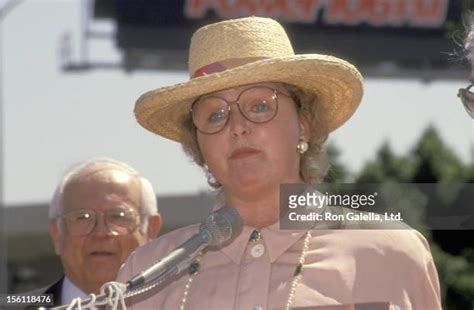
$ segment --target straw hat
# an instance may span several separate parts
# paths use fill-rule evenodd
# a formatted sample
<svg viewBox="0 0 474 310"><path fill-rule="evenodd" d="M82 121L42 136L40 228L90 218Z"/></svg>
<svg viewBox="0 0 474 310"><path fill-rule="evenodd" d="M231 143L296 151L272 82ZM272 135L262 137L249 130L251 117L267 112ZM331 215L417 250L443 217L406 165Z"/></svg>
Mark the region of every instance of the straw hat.
<svg viewBox="0 0 474 310"><path fill-rule="evenodd" d="M207 93L258 82L281 82L293 85L316 95L318 104L323 105L327 115L329 131L333 131L350 118L360 103L363 92L362 76L354 66L344 60L327 55L313 54L295 55L291 44L285 31L279 23L269 18L250 17L238 19L228 20L204 26L195 32L192 38L189 54L189 67L190 81L153 90L144 94L137 100L134 111L138 122L151 132L179 142L183 140L183 120L190 116L190 107L197 97Z"/></svg>

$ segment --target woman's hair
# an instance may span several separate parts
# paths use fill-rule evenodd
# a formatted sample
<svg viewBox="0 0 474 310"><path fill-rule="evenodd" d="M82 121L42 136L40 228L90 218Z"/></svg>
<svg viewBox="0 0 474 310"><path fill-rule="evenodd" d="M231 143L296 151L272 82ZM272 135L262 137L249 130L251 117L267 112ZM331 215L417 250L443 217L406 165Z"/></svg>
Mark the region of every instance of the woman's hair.
<svg viewBox="0 0 474 310"><path fill-rule="evenodd" d="M327 122L325 117L327 114L319 103L316 96L297 87L287 84L283 84L285 88L289 93L296 105L299 116L305 119L309 125L310 138L308 142L308 150L301 156L300 167L300 176L304 183L314 184L319 182L326 176L329 166L325 149L323 145L328 136ZM206 170L203 156L199 148L195 126L189 113L182 121L182 125L185 129L181 138L183 150L195 162ZM208 181L209 185L218 190L222 186L216 182L210 182Z"/></svg>
<svg viewBox="0 0 474 310"><path fill-rule="evenodd" d="M471 12L468 18L468 19L466 27L466 35L464 43L464 47L467 59L474 65L474 13Z"/></svg>
<svg viewBox="0 0 474 310"><path fill-rule="evenodd" d="M314 95L299 88L285 83L285 87L289 92L296 105L299 116L307 121L309 125L309 131L310 135L308 143L308 150L301 156L300 167L300 176L304 183L314 184L320 182L326 175L329 168L329 164L324 144L328 137L329 131L327 127L328 123L326 119L327 114L322 105L318 104L318 98Z"/></svg>

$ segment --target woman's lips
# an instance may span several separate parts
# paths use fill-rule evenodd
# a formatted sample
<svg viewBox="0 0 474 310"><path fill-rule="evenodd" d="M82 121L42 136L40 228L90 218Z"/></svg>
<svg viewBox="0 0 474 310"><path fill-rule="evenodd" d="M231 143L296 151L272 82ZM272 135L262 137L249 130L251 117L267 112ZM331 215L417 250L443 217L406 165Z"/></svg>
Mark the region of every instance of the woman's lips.
<svg viewBox="0 0 474 310"><path fill-rule="evenodd" d="M232 160L236 159L239 159L247 157L260 153L260 151L256 149L245 147L241 148L239 148L233 151L230 157L228 158Z"/></svg>
<svg viewBox="0 0 474 310"><path fill-rule="evenodd" d="M115 255L113 252L105 251L95 251L90 253L89 254L89 255L97 257L106 256L104 257Z"/></svg>

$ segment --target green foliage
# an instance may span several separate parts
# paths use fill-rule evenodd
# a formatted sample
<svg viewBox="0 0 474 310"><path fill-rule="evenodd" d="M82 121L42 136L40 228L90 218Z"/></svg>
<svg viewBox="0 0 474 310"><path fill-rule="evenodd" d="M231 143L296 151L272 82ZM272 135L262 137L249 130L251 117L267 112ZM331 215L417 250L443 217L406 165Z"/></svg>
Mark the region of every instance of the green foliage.
<svg viewBox="0 0 474 310"><path fill-rule="evenodd" d="M459 181L464 181L469 177L466 168L452 149L445 145L434 126L429 126L424 132L414 148L410 155L414 164L414 173L412 179L414 183L431 183Z"/></svg>
<svg viewBox="0 0 474 310"><path fill-rule="evenodd" d="M443 308L448 309L471 309L473 305L474 295L474 253L473 249L466 249L462 255L455 256L444 252L437 244L431 243L431 249L435 262L440 280L443 304Z"/></svg>
<svg viewBox="0 0 474 310"><path fill-rule="evenodd" d="M469 164L464 164L456 154L442 139L434 126L429 126L422 134L412 149L408 154L402 155L395 154L387 142L383 143L376 153L374 159L367 162L359 172L354 174L355 183L428 183L451 184L474 183L474 157ZM435 230L435 231L423 233L430 241L433 256L439 275L442 296L443 308L448 309L474 309L474 249L472 245L472 230L444 231ZM348 182L350 173L338 160L340 153L333 145L329 147L329 157L333 164L333 173L332 180L339 183ZM472 193L464 193L460 190L456 191L456 186L439 186L442 190L430 199L447 205L454 200L458 199L464 194L471 198ZM472 206L464 206L472 214ZM422 210L413 210L415 214Z"/></svg>
<svg viewBox="0 0 474 310"><path fill-rule="evenodd" d="M412 173L412 166L409 159L405 157L395 155L392 150L389 144L385 141L377 152L375 160L368 162L361 171L356 179L355 183L378 183L394 181L395 182L408 182Z"/></svg>
<svg viewBox="0 0 474 310"><path fill-rule="evenodd" d="M341 183L345 182L349 176L349 173L347 169L340 161L340 152L334 144L329 144L326 148L327 153L329 161L331 165L327 175L325 179L325 182L334 184Z"/></svg>
<svg viewBox="0 0 474 310"><path fill-rule="evenodd" d="M411 151L406 155L398 155L393 152L388 142L384 142L377 152L374 159L366 163L360 172L356 174L355 183L361 183L403 182L424 183L453 182L465 182L474 179L474 163L469 165L464 165L454 151L443 142L435 127L429 126L423 133ZM337 168L344 171L348 175L347 169L343 168L339 162Z"/></svg>
<svg viewBox="0 0 474 310"><path fill-rule="evenodd" d="M467 177L466 182L469 183L474 183L474 158L472 158L472 163L467 167L466 171ZM472 149L472 154L474 154L474 145Z"/></svg>

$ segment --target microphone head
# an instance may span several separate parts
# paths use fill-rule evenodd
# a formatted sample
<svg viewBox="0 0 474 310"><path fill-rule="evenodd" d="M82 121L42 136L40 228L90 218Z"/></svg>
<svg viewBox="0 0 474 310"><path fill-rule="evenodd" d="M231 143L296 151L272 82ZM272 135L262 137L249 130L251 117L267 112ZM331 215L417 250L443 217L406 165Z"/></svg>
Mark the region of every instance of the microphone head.
<svg viewBox="0 0 474 310"><path fill-rule="evenodd" d="M230 207L223 207L218 210L210 214L201 224L200 228L200 232L206 232L209 239L208 246L220 246L227 242L232 240L240 234L242 230L243 225L243 221L239 213L236 208Z"/></svg>

